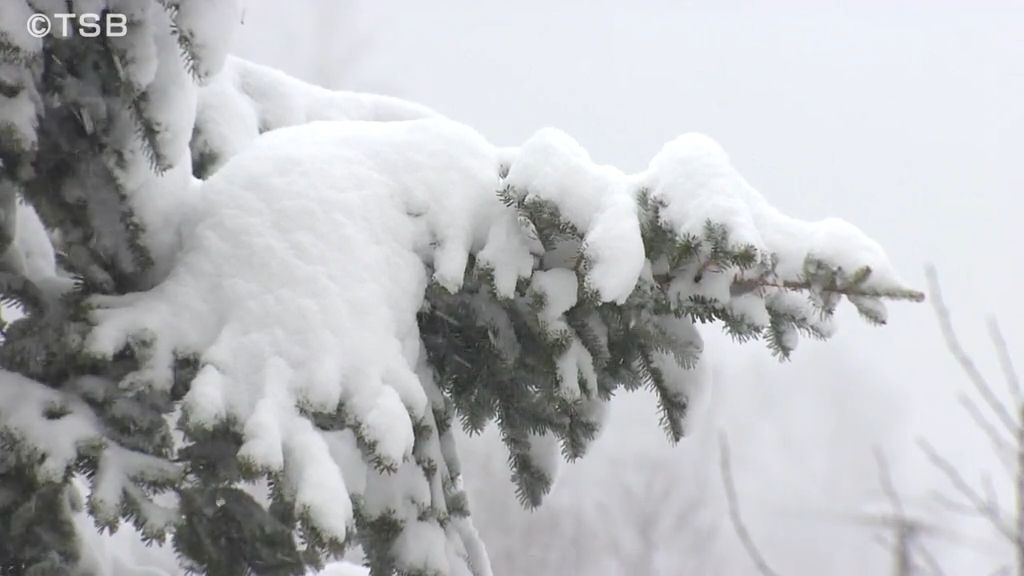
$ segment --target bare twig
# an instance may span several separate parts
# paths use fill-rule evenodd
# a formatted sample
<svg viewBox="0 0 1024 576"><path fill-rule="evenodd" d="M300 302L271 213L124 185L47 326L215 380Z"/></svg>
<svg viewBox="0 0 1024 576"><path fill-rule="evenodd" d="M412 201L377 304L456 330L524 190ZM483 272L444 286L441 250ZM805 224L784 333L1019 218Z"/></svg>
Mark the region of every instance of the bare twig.
<svg viewBox="0 0 1024 576"><path fill-rule="evenodd" d="M988 323L989 333L997 353L1002 371L1007 382L1007 386L1013 396L1016 403L1021 404L1024 400L1022 396L1021 386L1018 374L1010 356L1007 344L1001 332L998 322L995 318L990 318Z"/></svg>
<svg viewBox="0 0 1024 576"><path fill-rule="evenodd" d="M1005 404L999 400L986 380L975 365L973 360L963 349L954 331L949 312L944 303L936 272L933 267L927 267L926 273L933 306L937 315L942 333L949 350L968 377L972 384L1000 422L1013 437L1017 437L1020 427L1008 410Z"/></svg>
<svg viewBox="0 0 1024 576"><path fill-rule="evenodd" d="M987 436L995 454L1012 478L1016 473L1016 449L990 421L982 412L977 403L970 397L965 394L960 394L957 399L978 428Z"/></svg>
<svg viewBox="0 0 1024 576"><path fill-rule="evenodd" d="M987 504L993 509L1001 509L1001 505L999 499L994 483L990 474L988 473L982 473L981 478L981 483Z"/></svg>
<svg viewBox="0 0 1024 576"><path fill-rule="evenodd" d="M876 446L874 450L874 454L878 468L879 482L884 493L889 500L895 514L898 519L905 519L905 509L901 498L895 487L887 460L882 450Z"/></svg>
<svg viewBox="0 0 1024 576"><path fill-rule="evenodd" d="M977 517L976 509L972 505L954 499L938 491L934 491L929 494L933 501L942 508L949 512L968 517Z"/></svg>
<svg viewBox="0 0 1024 576"><path fill-rule="evenodd" d="M893 510L893 516L892 520L894 535L892 546L893 551L894 571L895 576L910 576L912 570L911 551L911 546L917 534L917 528L913 522L907 518L903 503L893 481L889 466L884 454L880 448L875 447L874 454L876 460L880 484Z"/></svg>
<svg viewBox="0 0 1024 576"><path fill-rule="evenodd" d="M927 569L932 576L945 576L945 573L934 556L926 546L919 540L916 546L917 556L920 558L921 562Z"/></svg>
<svg viewBox="0 0 1024 576"><path fill-rule="evenodd" d="M1012 543L1016 544L1017 538L1013 529L1004 522L1001 512L995 508L967 482L951 462L939 454L931 444L924 440L919 440L918 444L933 467L940 471L960 494L966 499L982 518L986 519L995 529Z"/></svg>
<svg viewBox="0 0 1024 576"><path fill-rule="evenodd" d="M754 541L742 518L731 469L731 459L729 445L726 437L723 432L719 438L721 472L727 500L729 515L734 529L749 557L753 562L762 576L780 576L767 562Z"/></svg>
<svg viewBox="0 0 1024 576"><path fill-rule="evenodd" d="M1024 426L1018 430L1017 441L1017 474L1015 480L1016 512L1015 541L1017 568L1017 572L1018 576L1024 576ZM1024 417L1024 406L1022 404L1020 417Z"/></svg>

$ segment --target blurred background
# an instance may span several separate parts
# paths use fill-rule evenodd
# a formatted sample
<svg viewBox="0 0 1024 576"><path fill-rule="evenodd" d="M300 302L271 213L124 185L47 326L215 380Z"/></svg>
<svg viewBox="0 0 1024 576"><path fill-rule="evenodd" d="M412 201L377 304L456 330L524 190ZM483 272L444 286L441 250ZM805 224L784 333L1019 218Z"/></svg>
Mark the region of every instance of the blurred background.
<svg viewBox="0 0 1024 576"><path fill-rule="evenodd" d="M925 289L924 265L935 264L959 337L981 371L1000 393L1006 390L986 319L998 317L1012 357L1024 365L1024 262L1020 229L1024 217L1024 3L1017 0L810 2L532 0L419 2L412 0L249 0L234 53L330 88L384 93L417 101L475 128L498 145L517 145L539 128L552 125L573 134L598 161L640 171L664 142L683 132L702 131L722 143L740 172L778 208L802 219L842 216L879 241L912 286ZM924 437L970 482L1013 505L1013 480L958 398L972 388L945 346L931 305L895 304L886 328L867 327L851 309L839 315L839 333L828 343L804 341L789 363L780 364L759 344L736 345L710 325L703 330L715 381L690 438L672 447L658 428L654 403L643 394L618 398L605 433L585 460L565 467L545 506L533 512L520 509L509 484L504 451L491 435L462 440L472 509L499 576L576 574L725 575L758 574L729 522L717 447L720 432L729 438L734 481L745 523L767 561L782 575L889 574L895 571L892 523L873 451L882 450L909 514L921 519L920 544L951 574L990 574L1013 562L1012 548L986 525L942 502L957 494L946 477L925 459L916 441Z"/></svg>

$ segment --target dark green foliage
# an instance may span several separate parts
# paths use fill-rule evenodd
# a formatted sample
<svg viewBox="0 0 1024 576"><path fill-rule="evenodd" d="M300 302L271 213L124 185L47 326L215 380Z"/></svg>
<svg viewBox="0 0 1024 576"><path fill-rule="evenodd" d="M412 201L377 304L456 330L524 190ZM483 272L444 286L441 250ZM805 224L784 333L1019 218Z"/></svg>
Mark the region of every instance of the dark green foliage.
<svg viewBox="0 0 1024 576"><path fill-rule="evenodd" d="M53 235L60 269L76 279L75 287L66 293L36 286L11 259L0 260L0 291L5 302L17 304L27 315L5 326L0 365L52 388L82 398L96 416L107 439L125 449L162 458L172 457L172 435L166 419L184 390L161 391L129 376L138 368L137 354L145 354L145 343L139 343L110 360L100 361L81 352L89 330L87 298L96 294L120 294L148 288L157 280L149 275L153 261L143 241L144 230L132 210L120 173L131 167L134 146L139 145L155 173L167 169L173 160L160 143L161 126L150 118L150 93L126 74L126 66L139 56L125 51L114 39L81 37L74 33L63 39L58 33L44 38L40 53L26 54L0 36L0 96L30 96L36 107L36 143L24 142L0 117L0 192L5 210L0 232L0 256L13 239L13 201L16 197L30 204ZM82 446L78 463L61 484L38 484L32 450L14 441L6 443L0 471L2 563L4 575L69 574L78 554L67 502L72 471L92 480L98 469L101 446ZM169 486L139 479L136 489L120 503L121 518L140 526L144 523L141 498L150 498ZM59 418L63 408L54 405L44 417ZM160 540L163 534L146 534Z"/></svg>
<svg viewBox="0 0 1024 576"><path fill-rule="evenodd" d="M71 523L72 506L76 504L74 490L68 483L44 482L34 473L41 457L39 453L4 430L0 430L0 535L0 575L53 576L69 574L79 557L77 537Z"/></svg>
<svg viewBox="0 0 1024 576"><path fill-rule="evenodd" d="M391 552L392 546L402 531L402 523L394 514L388 513L369 518L364 512L357 498L355 509L355 518L359 536L359 541L369 567L373 576L386 576L397 572L394 556Z"/></svg>
<svg viewBox="0 0 1024 576"><path fill-rule="evenodd" d="M190 572L232 576L258 575L273 576L296 575L305 573L303 561L295 546L290 525L281 522L271 515L247 493L232 487L210 489L202 488L180 490L183 525L175 532L174 545L185 566Z"/></svg>
<svg viewBox="0 0 1024 576"><path fill-rule="evenodd" d="M582 456L600 428L599 404L610 399L619 385L631 390L644 385L658 395L664 429L674 441L684 434L687 399L665 377L653 356L658 353L671 357L683 368L692 368L700 352L700 342L683 341L680 336L659 326L656 310L669 317L700 314L697 304L674 308L659 285L642 287L624 304L600 303L581 280L578 304L565 314L566 326L552 330L541 318L545 298L521 282L513 298L507 300L497 297L491 273L471 260L461 292L452 295L436 284L428 289L426 304L420 314L420 328L431 365L435 367L443 390L452 400L464 429L475 433L494 420L508 449L510 469L520 501L529 506L539 506L553 479L532 459L530 434L553 434L560 440L563 456L571 460ZM583 236L577 228L562 218L556 205L507 186L498 191L499 197L518 212L523 228L540 241L545 253L538 255L542 268L566 267L585 277L587 266ZM558 360L575 341L584 347L594 367L597 385L592 391L581 374L579 378L581 398L565 397L559 375ZM724 230L711 227L706 240L716 247L716 257L733 261L750 257L723 250ZM671 248L676 265L686 265L698 252L701 241L694 240ZM657 240L660 228L651 227L648 237Z"/></svg>

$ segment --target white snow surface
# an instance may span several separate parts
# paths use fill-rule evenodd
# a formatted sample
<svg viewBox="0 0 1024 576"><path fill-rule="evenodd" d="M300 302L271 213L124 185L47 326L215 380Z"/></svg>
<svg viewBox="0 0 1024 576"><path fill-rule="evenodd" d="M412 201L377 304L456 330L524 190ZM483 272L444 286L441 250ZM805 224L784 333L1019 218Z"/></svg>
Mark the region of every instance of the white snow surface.
<svg viewBox="0 0 1024 576"><path fill-rule="evenodd" d="M624 302L633 290L646 258L636 211L636 189L633 180L615 167L595 165L585 150L566 133L549 128L538 132L523 145L508 174L507 182L526 195L527 200L538 197L554 202L560 209L562 216L586 233L584 237L585 252L593 262L586 282L606 301Z"/></svg>
<svg viewBox="0 0 1024 576"><path fill-rule="evenodd" d="M209 425L230 415L245 423L244 455L270 470L282 469L297 482L333 482L328 487L298 491L299 506L347 506L345 484L321 437L310 432L295 406L333 412L341 401L357 420L361 435L374 444L376 455L395 467L410 456L413 443L412 419L422 418L428 402L414 370L420 350L415 318L429 277L423 259L432 262L437 280L455 290L460 286L469 251L487 234L487 224L503 207L491 193L497 187L497 164L492 150L477 134L453 122L432 120L406 123L318 123L270 132L203 185L203 213L189 233L179 263L165 282L149 292L118 298L99 298L91 347L109 356L125 345L133 334L158 334L143 375L156 386L169 387L174 351L201 353L202 368L185 400L186 413L194 424ZM352 511L336 509L338 521L323 515L321 528L342 539Z"/></svg>
<svg viewBox="0 0 1024 576"><path fill-rule="evenodd" d="M557 480L562 458L559 440L554 434L546 433L542 434L530 433L528 439L530 461L539 468L553 485Z"/></svg>
<svg viewBox="0 0 1024 576"><path fill-rule="evenodd" d="M191 49L195 56L196 76L205 81L217 74L223 66L237 30L241 23L243 6L241 0L179 0L177 11L174 18L177 28L189 36L191 43Z"/></svg>
<svg viewBox="0 0 1024 576"><path fill-rule="evenodd" d="M364 93L330 90L303 82L274 69L256 64L237 57L228 56L220 73L199 91L194 149L215 155L214 169L239 152L263 132L320 120L396 121L432 117L437 115L424 106L392 97Z"/></svg>
<svg viewBox="0 0 1024 576"><path fill-rule="evenodd" d="M318 576L369 576L369 569L355 564L339 562L328 565L323 570L319 572Z"/></svg>
<svg viewBox="0 0 1024 576"><path fill-rule="evenodd" d="M42 40L27 33L27 23L29 18L35 11L27 3L20 0L9 0L4 3L3 8L0 12L0 38L16 47L23 52L30 54L38 53L42 48Z"/></svg>
<svg viewBox="0 0 1024 576"><path fill-rule="evenodd" d="M891 289L902 285L882 248L853 225L833 217L814 223L798 220L780 213L733 168L725 151L707 136L690 132L666 144L652 160L647 171L639 179L651 191L652 197L665 203L662 218L679 234L699 236L706 221L725 224L729 230L731 244L749 244L765 256L773 253L778 259L777 272L780 278L795 279L801 274L805 260L809 256L850 272L868 264L873 270L863 288Z"/></svg>
<svg viewBox="0 0 1024 576"><path fill-rule="evenodd" d="M79 445L85 442L98 440L101 436L100 428L92 412L81 400L65 395L16 373L0 370L0 426L10 431L37 451L41 456L38 466L38 476L45 481L60 482L77 456ZM68 413L61 418L50 420L45 415L48 410L58 406Z"/></svg>

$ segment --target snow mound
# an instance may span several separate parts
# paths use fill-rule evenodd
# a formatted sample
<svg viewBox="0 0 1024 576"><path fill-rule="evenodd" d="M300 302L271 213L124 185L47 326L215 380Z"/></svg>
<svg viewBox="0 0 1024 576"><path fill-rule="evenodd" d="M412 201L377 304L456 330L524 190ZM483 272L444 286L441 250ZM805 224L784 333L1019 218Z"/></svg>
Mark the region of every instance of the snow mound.
<svg viewBox="0 0 1024 576"><path fill-rule="evenodd" d="M319 120L394 121L432 117L436 114L424 106L392 97L355 92L330 90L303 82L272 68L263 66L229 55L223 65L223 69L199 93L196 123L191 145L194 161L204 174L211 174L263 132Z"/></svg>
<svg viewBox="0 0 1024 576"><path fill-rule="evenodd" d="M497 163L491 148L472 131L445 120L407 123L318 123L269 133L203 185L203 217L189 232L179 263L164 283L147 293L95 300L97 326L91 336L90 348L109 357L139 335L154 334L143 373L133 377L169 389L175 354L199 353L202 366L184 402L191 425L210 426L229 417L244 424L246 442L240 453L262 468L284 472L297 483L318 482L322 485L299 491L299 503L317 511L326 505L333 513L320 515L323 529L343 539L343 524L351 520L345 483L326 446L298 409L335 413L340 403L355 420L355 427L386 466L397 467L412 455L414 421L423 418L428 402L414 370L420 351L416 318L429 277L424 259L433 264L438 281L457 290L468 254L501 206L493 196L479 193L497 187Z"/></svg>

